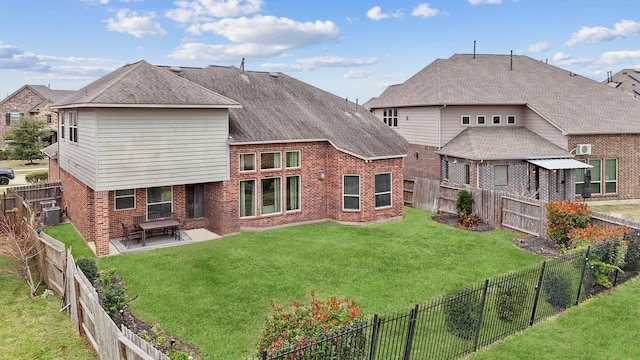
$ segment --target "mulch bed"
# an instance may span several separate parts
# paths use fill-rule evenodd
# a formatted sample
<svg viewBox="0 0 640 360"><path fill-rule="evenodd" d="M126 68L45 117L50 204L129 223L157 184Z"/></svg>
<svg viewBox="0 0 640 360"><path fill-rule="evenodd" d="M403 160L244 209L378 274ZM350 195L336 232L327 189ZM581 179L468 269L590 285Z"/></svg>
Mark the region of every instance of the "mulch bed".
<svg viewBox="0 0 640 360"><path fill-rule="evenodd" d="M559 258L561 255L559 251L555 248L555 244L551 241L540 237L532 236L524 236L526 237L514 238L511 239L512 244L527 252L549 258ZM432 215L432 220L450 226L471 231L489 231L494 228L488 224L482 222L471 228L464 228L459 225L457 215L453 214L444 213Z"/></svg>

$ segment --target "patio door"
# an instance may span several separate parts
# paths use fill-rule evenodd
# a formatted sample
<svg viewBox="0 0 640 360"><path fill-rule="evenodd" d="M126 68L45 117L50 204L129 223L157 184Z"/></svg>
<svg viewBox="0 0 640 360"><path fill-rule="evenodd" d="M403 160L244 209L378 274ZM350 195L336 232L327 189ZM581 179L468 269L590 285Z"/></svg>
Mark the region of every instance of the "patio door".
<svg viewBox="0 0 640 360"><path fill-rule="evenodd" d="M186 217L191 219L204 217L204 184L188 184L185 189L186 193Z"/></svg>

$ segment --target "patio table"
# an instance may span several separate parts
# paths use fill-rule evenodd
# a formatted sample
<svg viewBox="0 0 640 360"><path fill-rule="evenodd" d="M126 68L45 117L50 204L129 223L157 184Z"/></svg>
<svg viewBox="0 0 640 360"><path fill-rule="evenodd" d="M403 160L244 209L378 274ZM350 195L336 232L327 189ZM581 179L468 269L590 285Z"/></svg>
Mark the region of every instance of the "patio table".
<svg viewBox="0 0 640 360"><path fill-rule="evenodd" d="M147 231L163 229L171 229L173 235L177 231L180 224L176 219L164 219L162 220L147 221L138 224L138 227L142 229L142 246L145 246L146 234Z"/></svg>

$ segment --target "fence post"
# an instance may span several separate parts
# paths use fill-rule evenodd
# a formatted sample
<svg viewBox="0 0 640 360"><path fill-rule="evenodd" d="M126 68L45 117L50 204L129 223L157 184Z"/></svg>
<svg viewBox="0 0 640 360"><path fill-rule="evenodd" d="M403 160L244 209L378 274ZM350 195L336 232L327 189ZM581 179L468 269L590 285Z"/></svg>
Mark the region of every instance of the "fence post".
<svg viewBox="0 0 640 360"><path fill-rule="evenodd" d="M261 359L263 360L266 360L267 358L267 351L265 350L264 349L261 355Z"/></svg>
<svg viewBox="0 0 640 360"><path fill-rule="evenodd" d="M576 302L575 300L575 305L578 305L581 293L581 288L582 290L586 269L588 267L589 261L589 255L591 246L588 246L586 251L582 269L581 272L581 276L577 293Z"/></svg>
<svg viewBox="0 0 640 360"><path fill-rule="evenodd" d="M376 351L378 334L380 325L380 320L378 314L376 313L373 318L373 327L372 331L370 348L369 355L369 360L374 360Z"/></svg>
<svg viewBox="0 0 640 360"><path fill-rule="evenodd" d="M403 360L409 360L410 356L413 338L415 330L415 325L419 306L417 303L412 310L410 314L409 326L406 339L405 346L405 350Z"/></svg>
<svg viewBox="0 0 640 360"><path fill-rule="evenodd" d="M80 285L78 279L76 279L75 270L74 272L72 281L75 289L75 299L72 300L76 302L78 321L78 329L81 336L86 335L83 328L84 318L84 311L82 307L81 300L80 302L81 296Z"/></svg>
<svg viewBox="0 0 640 360"><path fill-rule="evenodd" d="M485 304L488 288L489 279L485 279L482 297L481 302L481 304L478 316L478 321L476 327L475 337L474 342L474 351L477 351L479 339L479 335L482 323Z"/></svg>
<svg viewBox="0 0 640 360"><path fill-rule="evenodd" d="M545 270L546 265L546 261L543 261L537 285L536 286L536 292L530 320L530 326L532 326L534 322L537 308L537 304L538 304L541 287Z"/></svg>

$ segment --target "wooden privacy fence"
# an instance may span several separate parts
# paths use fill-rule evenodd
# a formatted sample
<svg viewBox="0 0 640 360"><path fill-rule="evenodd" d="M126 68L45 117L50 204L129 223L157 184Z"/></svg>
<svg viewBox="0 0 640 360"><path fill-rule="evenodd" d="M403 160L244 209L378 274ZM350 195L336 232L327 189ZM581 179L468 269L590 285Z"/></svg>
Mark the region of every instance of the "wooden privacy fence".
<svg viewBox="0 0 640 360"><path fill-rule="evenodd" d="M5 213L10 212L15 207L20 206L22 201L26 201L31 209L41 211L40 202L47 201L56 201L57 204L60 204L62 199L62 184L59 182L50 183L7 188L7 192L3 194L0 200L0 205Z"/></svg>
<svg viewBox="0 0 640 360"><path fill-rule="evenodd" d="M40 254L40 262L43 266L43 277L47 285L61 296L63 301L63 307L72 320L80 335L86 337L101 359L108 360L169 360L169 357L153 347L130 330L124 326L118 327L100 305L98 295L94 287L77 266L70 250L65 253L65 244L43 233L40 239L43 249Z"/></svg>

